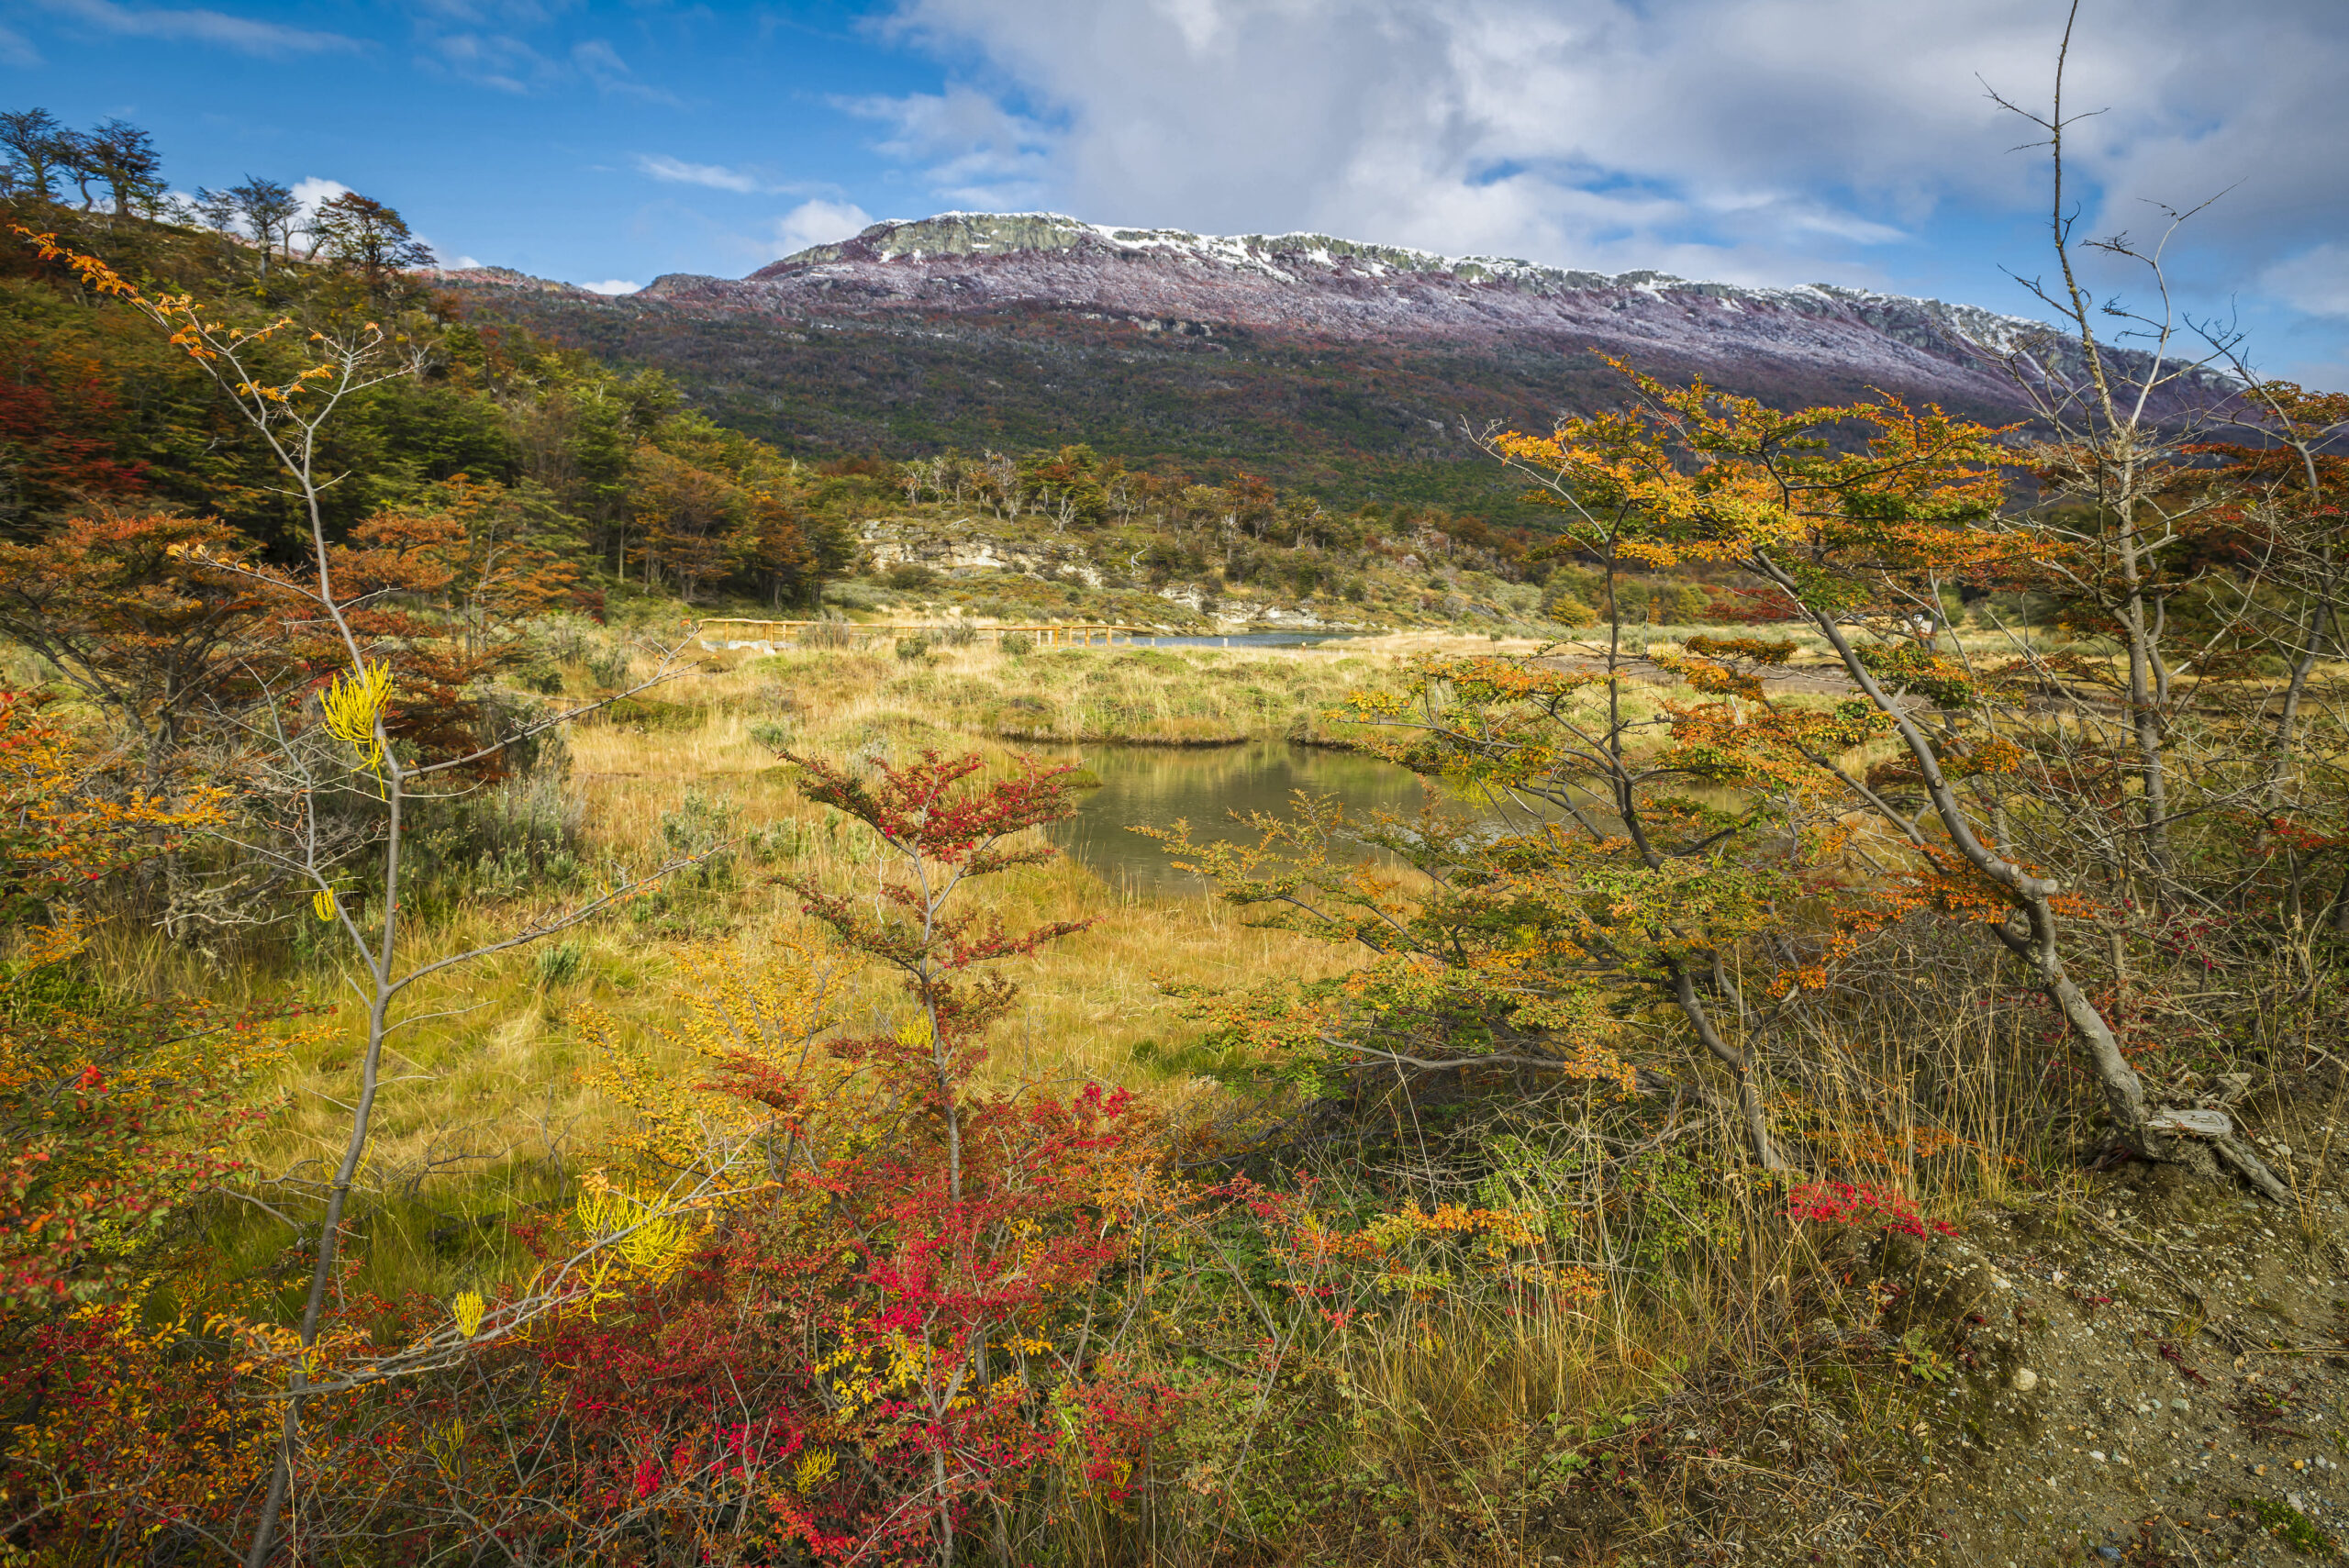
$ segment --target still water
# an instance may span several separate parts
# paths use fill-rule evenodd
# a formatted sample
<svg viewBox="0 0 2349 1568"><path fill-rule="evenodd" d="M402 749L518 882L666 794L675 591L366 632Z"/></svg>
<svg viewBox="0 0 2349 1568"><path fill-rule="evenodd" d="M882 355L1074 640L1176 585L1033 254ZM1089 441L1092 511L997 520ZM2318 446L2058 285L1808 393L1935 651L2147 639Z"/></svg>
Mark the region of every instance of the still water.
<svg viewBox="0 0 2349 1568"><path fill-rule="evenodd" d="M1287 814L1295 791L1339 797L1350 814L1382 809L1406 815L1417 812L1423 799L1423 784L1403 768L1355 753L1269 740L1232 746L1188 748L1097 745L1085 749L1081 762L1102 780L1102 787L1077 792L1078 815L1046 829L1058 848L1115 886L1148 893L1205 894L1203 881L1172 867L1159 842L1128 829L1136 825L1164 828L1187 819L1198 839L1252 837L1229 813Z"/></svg>
<svg viewBox="0 0 2349 1568"><path fill-rule="evenodd" d="M1225 647L1245 649L1281 649L1311 648L1341 643L1356 634L1298 629L1266 632L1222 634L1176 634L1136 635L1130 639L1133 646L1176 648Z"/></svg>

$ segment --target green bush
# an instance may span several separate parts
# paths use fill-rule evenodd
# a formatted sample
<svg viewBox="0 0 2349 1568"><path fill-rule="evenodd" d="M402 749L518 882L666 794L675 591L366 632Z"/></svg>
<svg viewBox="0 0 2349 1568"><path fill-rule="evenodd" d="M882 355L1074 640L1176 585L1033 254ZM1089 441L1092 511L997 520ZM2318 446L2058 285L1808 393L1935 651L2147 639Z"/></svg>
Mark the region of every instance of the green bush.
<svg viewBox="0 0 2349 1568"><path fill-rule="evenodd" d="M1002 635L999 641L1000 651L1008 656L1019 657L1031 653L1035 646L1033 638L1026 633L1012 632Z"/></svg>
<svg viewBox="0 0 2349 1568"><path fill-rule="evenodd" d="M584 663L592 683L600 689L617 689L629 685L632 662L629 651L619 647L610 647L590 654Z"/></svg>
<svg viewBox="0 0 2349 1568"><path fill-rule="evenodd" d="M675 809L662 814L658 826L665 860L695 860L696 864L673 874L663 891L717 887L731 882L734 867L734 840L738 835L739 806L688 785Z"/></svg>
<svg viewBox="0 0 2349 1568"><path fill-rule="evenodd" d="M917 634L897 638L895 646L896 656L900 662L916 662L927 659L931 651L931 642L929 637Z"/></svg>
<svg viewBox="0 0 2349 1568"><path fill-rule="evenodd" d="M695 706L667 702L642 696L625 696L609 703L602 711L607 721L615 725L649 731L675 730L693 728L703 721L704 709Z"/></svg>
<svg viewBox="0 0 2349 1568"><path fill-rule="evenodd" d="M1685 625L1705 621L1710 612L1710 595L1698 584L1666 579L1659 580L1649 585L1645 619L1659 625Z"/></svg>
<svg viewBox="0 0 2349 1568"><path fill-rule="evenodd" d="M541 988L551 989L573 982L584 972L585 961L585 949L576 938L567 938L562 941L540 948L536 957L535 967L538 983Z"/></svg>

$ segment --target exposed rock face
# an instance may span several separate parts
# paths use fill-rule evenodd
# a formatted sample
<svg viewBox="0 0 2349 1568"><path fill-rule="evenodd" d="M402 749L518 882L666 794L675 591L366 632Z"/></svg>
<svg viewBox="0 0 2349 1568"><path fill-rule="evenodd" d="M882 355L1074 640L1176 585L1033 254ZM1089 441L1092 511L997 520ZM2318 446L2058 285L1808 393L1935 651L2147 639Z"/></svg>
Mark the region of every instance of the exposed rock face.
<svg viewBox="0 0 2349 1568"><path fill-rule="evenodd" d="M1751 382L1756 370L1804 367L1972 405L2015 403L2008 356L2059 347L2044 325L1972 307L1818 284L1761 290L1636 272L1611 276L1491 257L1453 258L1312 234L1217 238L1174 230L1108 228L1057 215L953 214L917 221L876 223L851 240L800 251L738 281L674 273L659 278L637 298L795 317L957 315L1041 308L1081 313L1141 335L1209 336L1234 328L1312 339L1404 344L1435 339L1475 347L1499 341L1597 347L1637 361L1719 369L1728 383Z"/></svg>
<svg viewBox="0 0 2349 1568"><path fill-rule="evenodd" d="M629 364L662 368L714 418L810 455L1026 449L1082 440L1134 462L1221 473L1236 466L1348 503L1403 494L1484 510L1514 506L1463 430L1495 423L1542 430L1561 416L1620 404L1628 389L1600 353L1671 382L1696 378L1781 408L1850 402L1882 392L1997 423L2032 416L2014 370L2074 369L2061 341L2040 324L1976 308L1822 285L1753 289L1636 272L1610 276L1489 257L1450 257L1311 234L1213 238L1175 230L1106 228L1055 215L950 214L872 226L852 239L796 253L739 280L672 273L633 295L607 297L489 268L443 278L491 312ZM2174 382L2150 410L2159 418L2224 399L2226 385Z"/></svg>
<svg viewBox="0 0 2349 1568"><path fill-rule="evenodd" d="M608 296L566 283L536 277L507 267L483 266L467 268L420 268L421 275L444 284L464 286L516 289L591 302Z"/></svg>

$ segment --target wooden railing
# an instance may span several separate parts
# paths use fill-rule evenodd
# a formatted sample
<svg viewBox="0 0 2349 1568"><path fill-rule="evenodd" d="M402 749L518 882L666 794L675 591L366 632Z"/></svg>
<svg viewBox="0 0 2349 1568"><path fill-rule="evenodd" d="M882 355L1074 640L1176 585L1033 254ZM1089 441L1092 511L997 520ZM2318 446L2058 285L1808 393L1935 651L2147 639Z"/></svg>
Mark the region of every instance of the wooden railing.
<svg viewBox="0 0 2349 1568"><path fill-rule="evenodd" d="M796 640L801 631L817 625L838 627L853 637L933 634L951 628L941 624L831 622L715 617L700 621L696 634L702 645L714 651L721 645ZM1121 635L1130 643L1135 638L1183 634L1177 628L1137 626L1115 623L1037 623L970 627L981 638L1001 639L1004 634L1025 634L1044 646L1112 646ZM723 633L733 628L745 628L745 634L729 637ZM747 628L762 628L763 635ZM713 630L721 634L713 641Z"/></svg>

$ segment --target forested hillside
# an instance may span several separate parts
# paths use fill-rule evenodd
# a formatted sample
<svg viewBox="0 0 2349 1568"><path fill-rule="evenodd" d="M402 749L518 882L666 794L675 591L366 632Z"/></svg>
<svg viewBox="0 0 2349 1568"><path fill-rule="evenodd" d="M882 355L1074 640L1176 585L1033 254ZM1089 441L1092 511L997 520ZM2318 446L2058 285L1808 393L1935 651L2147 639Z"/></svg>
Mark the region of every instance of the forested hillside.
<svg viewBox="0 0 2349 1568"><path fill-rule="evenodd" d="M1261 473L1294 468L1281 444L1250 445L1264 410L1235 391L1233 406L1252 407L1197 474L1167 460L1139 468L1066 434L1066 412L1025 414L974 373L964 395L988 410L979 441L907 470L868 449L907 443L855 421L859 385L928 376L909 362L814 366L790 415L749 407L708 371L727 363L722 348L696 344L683 354L698 397L660 369L615 370L591 350L535 331L509 290L490 304L381 261L384 245L414 247L395 210L356 196L362 228L254 236L249 218L208 231L196 213L83 214L70 204L19 201L9 211L25 228L59 233L157 292L189 290L253 328L283 313L304 327L380 317L397 339L405 371L363 389L324 434L317 459L338 479L320 497L330 538L413 532L420 521L565 564L583 608L607 590L659 589L695 603L816 614L824 580L920 564L896 521L922 540L1043 535L1024 569L986 574L941 608L996 603L1009 619L1071 613L1190 621L1219 601L1242 618L1276 605L1322 618L1385 619L1532 618L1539 589L1497 598L1504 584L1538 583L1546 569L1518 566L1544 516L1516 499L1524 486L1482 462L1469 489L1492 505L1469 510L1404 501L1328 504L1325 493L1390 488L1356 483L1277 487ZM12 236L1 252L0 530L34 539L90 507L201 513L277 559L299 554L305 526L263 441L220 406L202 371L128 313ZM1406 495L1431 488L1407 461L1390 468Z"/></svg>
<svg viewBox="0 0 2349 1568"><path fill-rule="evenodd" d="M896 458L1084 442L1137 467L1198 469L1219 479L1242 469L1308 488L1330 505L1441 501L1516 525L1538 521L1472 439L1489 425L1546 430L1562 416L1614 406L1622 389L1601 355L1631 356L1652 373L1708 383L1781 407L1842 402L1881 391L1994 422L2034 417L2033 391L2084 368L2064 337L2043 323L1965 306L1820 285L1756 290L1641 272L1610 277L1493 258L1450 258L1308 234L1227 238L1090 225L1055 215L959 214L875 225L851 239L785 258L740 281L675 274L620 299L484 269L446 275L479 310L591 344L615 362L663 369L722 420L809 457L867 450ZM2223 376L2157 378L2148 412L2170 419L2227 395ZM2134 346L2106 346L2120 364L2136 361Z"/></svg>

